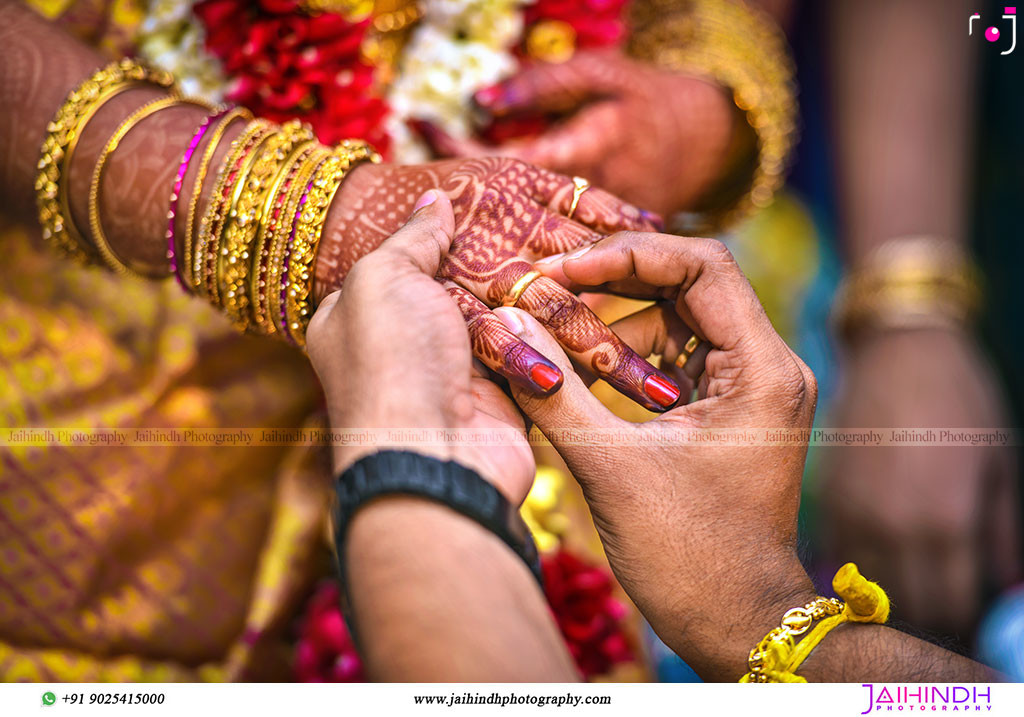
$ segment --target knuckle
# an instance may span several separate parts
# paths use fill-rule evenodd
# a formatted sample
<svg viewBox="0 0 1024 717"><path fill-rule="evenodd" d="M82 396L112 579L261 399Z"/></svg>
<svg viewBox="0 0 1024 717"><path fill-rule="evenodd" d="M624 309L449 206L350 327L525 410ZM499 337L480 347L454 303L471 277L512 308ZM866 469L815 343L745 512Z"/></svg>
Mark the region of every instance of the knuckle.
<svg viewBox="0 0 1024 717"><path fill-rule="evenodd" d="M558 292L551 295L543 302L539 317L543 323L551 329L556 331L562 328L572 325L583 317L583 304L570 294Z"/></svg>
<svg viewBox="0 0 1024 717"><path fill-rule="evenodd" d="M715 264L735 265L736 261L732 253L722 241L715 239L705 239L704 242L703 252L708 263Z"/></svg>

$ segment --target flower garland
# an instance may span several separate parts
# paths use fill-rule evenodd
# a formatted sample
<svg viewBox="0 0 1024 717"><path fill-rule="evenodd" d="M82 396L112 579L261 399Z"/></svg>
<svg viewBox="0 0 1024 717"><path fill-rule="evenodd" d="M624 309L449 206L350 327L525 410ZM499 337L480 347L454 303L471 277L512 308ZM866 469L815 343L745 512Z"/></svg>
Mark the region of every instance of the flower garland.
<svg viewBox="0 0 1024 717"><path fill-rule="evenodd" d="M535 60L564 61L577 49L620 44L626 31L621 17L625 0L419 0L406 14L417 19L401 51L394 77L381 78L366 52L374 37L374 17L361 9L367 2L301 2L297 0L155 0L137 38L141 55L177 75L188 92L215 101L227 100L248 106L255 114L280 122L297 118L311 125L321 141L331 144L346 138L366 139L391 160L414 162L428 160L426 149L408 128L409 119L428 119L459 138L481 131L492 142L541 130L544 122L535 117L509 121L498 127L477 128L472 94L511 75L524 64Z"/></svg>

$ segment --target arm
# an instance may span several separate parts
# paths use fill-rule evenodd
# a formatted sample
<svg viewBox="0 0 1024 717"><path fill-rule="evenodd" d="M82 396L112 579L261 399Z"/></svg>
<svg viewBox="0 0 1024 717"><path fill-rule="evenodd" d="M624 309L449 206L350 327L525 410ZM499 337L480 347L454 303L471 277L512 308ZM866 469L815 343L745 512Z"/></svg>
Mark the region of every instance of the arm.
<svg viewBox="0 0 1024 717"><path fill-rule="evenodd" d="M355 267L342 297L336 293L327 298L309 326L309 355L325 389L332 427L339 430L352 428L434 432L441 428L450 436L475 430L500 431L510 437L506 444L477 447L446 439L409 444L378 442L371 446L337 446L334 463L339 472L366 454L384 446L412 450L467 466L496 486L512 505L519 506L529 489L535 468L520 414L498 387L474 374L468 340L456 304L432 277L450 244L454 224L447 196L434 190L421 199L419 209L406 226ZM358 510L342 542L352 611L370 673L375 679L418 681L564 681L578 679L539 587L522 560L489 531L445 506L404 496L374 500ZM411 365L407 355L422 357Z"/></svg>
<svg viewBox="0 0 1024 717"><path fill-rule="evenodd" d="M898 257L914 271L946 282L963 275L968 261L968 188L974 101L975 50L991 50L976 27L973 38L967 35L968 18L976 6L965 2L949 3L939 11L928 1L872 2L835 2L829 41L835 74L833 103L838 154L838 183L844 243L852 278L875 278L899 287ZM860 563L891 590L903 618L929 629L969 635L979 616L984 586L1002 587L1020 575L1019 528L1013 450L1006 447L831 447L821 495L832 550ZM998 380L968 325L970 301L959 294L946 303L935 301L916 310L914 299L898 298L867 305L860 322L846 322L841 392L836 404L838 426L899 428L992 428L1008 426ZM875 526L875 544L869 547L857 538L864 524ZM840 302L847 314L859 304L849 294ZM890 497L885 502L875 499L881 489ZM932 565L926 572L913 566Z"/></svg>
<svg viewBox="0 0 1024 717"><path fill-rule="evenodd" d="M540 398L516 391L516 401L556 446L582 486L610 562L619 581L662 639L706 679L735 680L746 672L749 651L793 608L814 600L815 591L797 556L797 516L807 443L817 398L814 375L776 334L750 286L726 248L717 241L663 235L626 233L613 236L578 254L540 264L545 272L578 289L620 290L661 299L662 303L619 321L614 327L642 353L659 353L678 381L704 373L698 384L698 401L676 408L644 424L630 424L607 412L575 374L567 371L564 387L556 396ZM951 680L992 679L982 666L882 625L845 623L824 637L798 674L816 680ZM500 316L559 365L568 366L564 356L527 315L500 308ZM596 446L563 441L561 429L569 425L576 435L595 435ZM684 348L694 335L708 350L702 365L693 365L697 352ZM624 444L609 450L601 435L611 435ZM720 436L721 446L693 436Z"/></svg>
<svg viewBox="0 0 1024 717"><path fill-rule="evenodd" d="M380 244L412 208L414 197L436 185L451 194L458 228L456 241L439 272L472 328L474 353L492 370L541 392L557 390L558 377L538 384L532 371L540 357L510 334L488 313L529 270L531 260L594 240L598 235L623 228L650 229L658 219L596 188L587 191L570 218L571 178L508 159L460 160L407 167L363 164L350 171L324 215L312 282L313 303L339 287L355 262ZM0 120L0 138L7 150L0 188L7 193L11 207L26 218L32 214L31 189L46 125L69 91L103 63L99 56L21 5L9 0L0 4L7 69L0 77L0 103L7 109ZM176 105L143 120L108 160L99 210L112 251L130 264L166 267L166 218L173 179L181 154L205 111ZM523 295L579 360L601 359L602 371L617 388L653 410L663 410L667 404L646 393L643 380L659 372L618 340L582 302L556 285L538 280ZM105 103L86 127L70 165L68 199L74 224L87 236L86 206L92 170L105 142L127 115L162 92L154 89L129 90ZM198 191L200 215L207 209L218 172L211 170ZM212 167L217 167L239 127L232 127L222 141ZM253 244L237 246L237 255L254 263L258 253L242 251ZM554 305L567 307L570 321L546 311ZM195 176L187 173L183 187L190 188ZM176 216L180 237L185 211ZM229 262L219 261L218 272ZM198 172L197 162L188 171Z"/></svg>

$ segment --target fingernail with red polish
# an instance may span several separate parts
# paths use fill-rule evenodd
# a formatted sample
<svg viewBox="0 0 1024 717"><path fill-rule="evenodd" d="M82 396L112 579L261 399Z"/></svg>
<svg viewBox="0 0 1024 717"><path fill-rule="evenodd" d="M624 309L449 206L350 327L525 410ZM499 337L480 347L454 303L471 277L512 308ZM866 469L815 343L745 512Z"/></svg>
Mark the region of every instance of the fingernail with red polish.
<svg viewBox="0 0 1024 717"><path fill-rule="evenodd" d="M433 190L427 190L417 201L414 207L414 213L425 207L434 203L437 199L437 193Z"/></svg>
<svg viewBox="0 0 1024 717"><path fill-rule="evenodd" d="M502 94L501 86L496 86L485 87L474 94L474 99L477 104L483 107L489 107L495 103Z"/></svg>
<svg viewBox="0 0 1024 717"><path fill-rule="evenodd" d="M670 381L656 374L649 374L645 379L643 385L644 391L648 397L660 406L667 408L675 404L680 395L679 389Z"/></svg>
<svg viewBox="0 0 1024 717"><path fill-rule="evenodd" d="M530 369L530 379L545 392L551 392L557 387L561 385L563 377L560 371L556 367L540 362L536 362Z"/></svg>

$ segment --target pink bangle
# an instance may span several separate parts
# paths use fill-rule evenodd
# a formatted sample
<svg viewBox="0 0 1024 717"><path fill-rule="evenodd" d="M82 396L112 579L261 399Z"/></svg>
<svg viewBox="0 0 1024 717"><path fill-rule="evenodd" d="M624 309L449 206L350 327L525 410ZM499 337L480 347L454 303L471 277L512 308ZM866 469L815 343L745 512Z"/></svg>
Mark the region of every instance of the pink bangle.
<svg viewBox="0 0 1024 717"><path fill-rule="evenodd" d="M176 177L173 190L170 197L170 207L168 213L168 225L166 236L168 244L167 255L169 262L169 270L174 276L182 290L188 292L189 290L178 270L175 247L175 220L179 207L179 199L183 183L192 157L210 126L230 109L224 109L206 117L195 131L183 155Z"/></svg>

